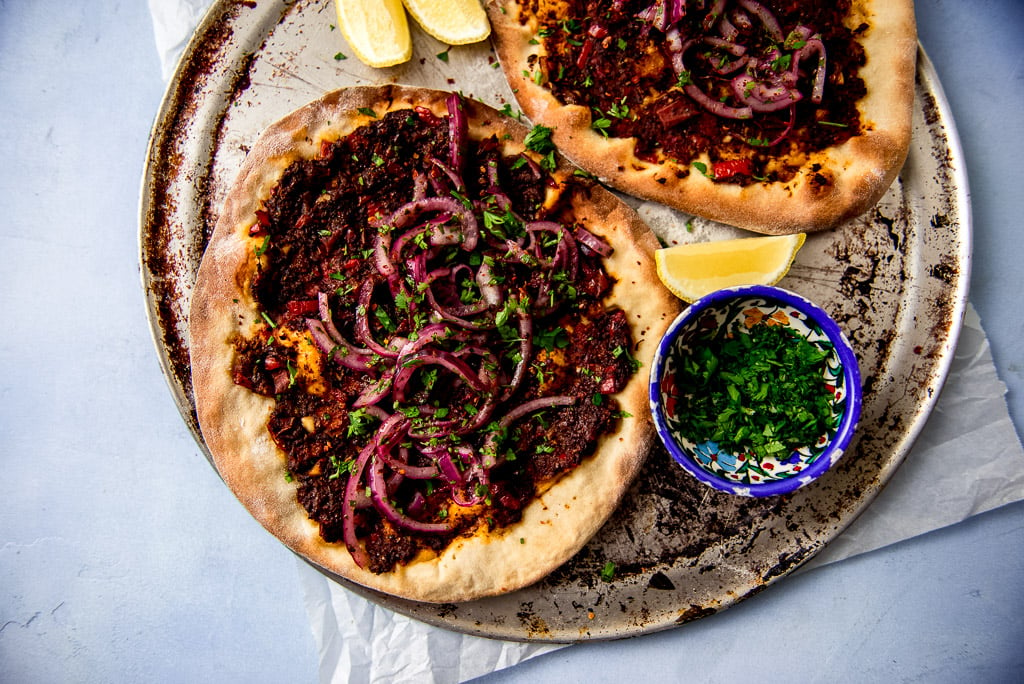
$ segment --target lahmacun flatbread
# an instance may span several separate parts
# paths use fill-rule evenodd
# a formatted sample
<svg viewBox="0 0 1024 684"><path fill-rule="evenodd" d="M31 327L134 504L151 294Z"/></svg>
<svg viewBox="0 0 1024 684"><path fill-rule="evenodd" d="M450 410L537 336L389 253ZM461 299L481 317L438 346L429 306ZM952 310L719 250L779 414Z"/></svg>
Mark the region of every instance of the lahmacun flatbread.
<svg viewBox="0 0 1024 684"><path fill-rule="evenodd" d="M691 213L762 233L777 234L822 230L858 215L875 204L895 180L905 160L910 142L917 46L913 0L488 0L486 5L493 27L492 38L504 71L523 112L536 124L550 127L559 151L612 187Z"/></svg>
<svg viewBox="0 0 1024 684"><path fill-rule="evenodd" d="M658 241L630 208L556 157L548 141L489 107L450 93L400 86L353 87L327 94L269 127L252 147L227 198L197 275L190 315L192 377L201 431L224 481L254 516L289 547L326 570L373 589L413 600L450 603L511 591L541 579L576 553L610 516L640 467L654 438L645 393L654 348L680 306L657 279L651 256Z"/></svg>

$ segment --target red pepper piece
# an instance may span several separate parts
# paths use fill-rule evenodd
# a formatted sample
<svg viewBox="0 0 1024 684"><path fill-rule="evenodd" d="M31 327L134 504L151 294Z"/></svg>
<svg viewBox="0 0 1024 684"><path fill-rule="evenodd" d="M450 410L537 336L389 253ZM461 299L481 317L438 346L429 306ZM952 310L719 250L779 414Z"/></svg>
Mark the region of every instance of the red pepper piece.
<svg viewBox="0 0 1024 684"><path fill-rule="evenodd" d="M728 180L739 175L748 176L752 176L754 172L753 164L751 160L747 159L737 159L735 160L727 160L719 162L715 162L712 166L712 172L715 180Z"/></svg>
<svg viewBox="0 0 1024 684"><path fill-rule="evenodd" d="M295 300L287 302L286 307L289 314L296 315L303 315L312 314L318 312L318 300Z"/></svg>

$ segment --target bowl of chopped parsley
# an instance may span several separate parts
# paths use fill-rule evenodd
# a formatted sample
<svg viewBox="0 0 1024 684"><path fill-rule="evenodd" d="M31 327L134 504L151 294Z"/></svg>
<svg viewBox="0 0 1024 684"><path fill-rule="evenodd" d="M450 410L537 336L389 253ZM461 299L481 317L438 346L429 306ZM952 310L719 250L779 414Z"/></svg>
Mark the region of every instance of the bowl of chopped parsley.
<svg viewBox="0 0 1024 684"><path fill-rule="evenodd" d="M842 456L854 434L860 414L862 392L857 358L841 329L824 310L798 294L777 287L747 286L718 290L694 302L676 318L659 344L651 374L650 401L657 432L674 460L702 482L716 489L744 496L774 496L792 492L821 476Z"/></svg>

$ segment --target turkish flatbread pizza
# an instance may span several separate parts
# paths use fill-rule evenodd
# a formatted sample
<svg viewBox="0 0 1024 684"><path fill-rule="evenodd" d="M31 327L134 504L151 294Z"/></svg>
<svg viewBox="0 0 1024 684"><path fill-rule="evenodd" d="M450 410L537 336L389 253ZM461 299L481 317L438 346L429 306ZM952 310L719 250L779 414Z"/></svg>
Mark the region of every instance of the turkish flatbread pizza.
<svg viewBox="0 0 1024 684"><path fill-rule="evenodd" d="M612 514L654 441L646 396L653 349L680 306L659 282L651 259L658 241L636 214L591 178L558 159L548 138L487 106L451 93L397 86L345 88L322 97L268 128L252 147L226 200L198 272L190 314L192 378L201 433L226 484L265 527L295 551L332 573L391 595L428 602L456 602L511 591L543 578L577 552Z"/></svg>
<svg viewBox="0 0 1024 684"><path fill-rule="evenodd" d="M535 123L553 129L552 139L565 155L612 187L698 215L762 233L779 234L825 229L864 212L878 201L899 174L909 148L917 48L913 0L489 0L486 5L493 27L492 37L504 72L524 113Z"/></svg>

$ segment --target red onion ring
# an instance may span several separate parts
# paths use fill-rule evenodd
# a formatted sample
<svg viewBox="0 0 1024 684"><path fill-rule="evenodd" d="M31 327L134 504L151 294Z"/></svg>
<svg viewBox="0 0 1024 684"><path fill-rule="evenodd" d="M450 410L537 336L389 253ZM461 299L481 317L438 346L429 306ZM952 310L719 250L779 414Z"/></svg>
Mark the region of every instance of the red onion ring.
<svg viewBox="0 0 1024 684"><path fill-rule="evenodd" d="M748 12L759 19L768 34L775 42L780 43L784 40L781 28L777 20L771 12L760 3L755 0L738 0L740 5ZM725 2L720 2L723 6Z"/></svg>
<svg viewBox="0 0 1024 684"><path fill-rule="evenodd" d="M355 467L351 470L346 482L343 501L342 532L343 540L357 566L366 569L369 565L369 557L364 547L357 537L355 523L355 509L360 498L364 496L361 483L366 465L376 449L372 441L362 449L357 459Z"/></svg>
<svg viewBox="0 0 1024 684"><path fill-rule="evenodd" d="M464 165L464 152L467 136L467 121L464 111L464 102L458 93L453 92L446 98L446 105L448 113L449 133L449 163L456 176L461 175ZM460 182L458 185L465 185Z"/></svg>
<svg viewBox="0 0 1024 684"><path fill-rule="evenodd" d="M427 534L443 534L451 532L453 528L451 523L429 523L416 520L398 511L391 502L386 490L386 483L384 477L384 463L378 459L373 459L370 465L368 481L373 502L378 511L388 520L397 526L410 531Z"/></svg>

